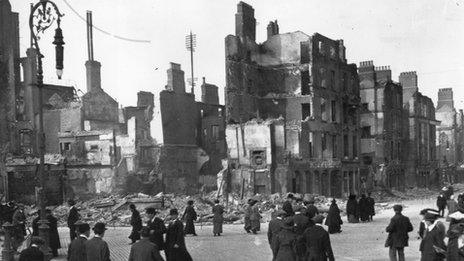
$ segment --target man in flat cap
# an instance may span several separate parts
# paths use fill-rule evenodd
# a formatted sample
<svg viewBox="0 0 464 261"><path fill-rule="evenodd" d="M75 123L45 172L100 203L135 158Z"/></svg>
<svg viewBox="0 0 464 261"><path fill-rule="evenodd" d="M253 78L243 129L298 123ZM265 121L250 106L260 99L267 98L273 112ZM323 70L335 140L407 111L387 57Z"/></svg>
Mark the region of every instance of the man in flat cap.
<svg viewBox="0 0 464 261"><path fill-rule="evenodd" d="M335 261L331 245L329 233L324 229L322 225L324 218L322 215L317 215L312 219L315 225L312 225L308 228L305 231L302 239L306 246L306 250L307 256L305 260L324 260Z"/></svg>
<svg viewBox="0 0 464 261"><path fill-rule="evenodd" d="M106 227L104 223L99 222L94 225L93 229L94 233L94 237L86 242L85 243L87 254L87 261L110 261L110 253L108 245L103 239L106 229Z"/></svg>
<svg viewBox="0 0 464 261"><path fill-rule="evenodd" d="M160 254L158 247L153 243L149 240L150 235L150 231L148 227L143 227L139 232L140 232L141 239L132 245L129 256L129 261L165 261Z"/></svg>
<svg viewBox="0 0 464 261"><path fill-rule="evenodd" d="M391 219L390 223L386 229L389 234L386 241L385 246L389 248L389 256L391 261L397 261L395 260L403 261L405 260L404 251L404 247L408 247L408 233L412 231L413 227L408 217L404 216L402 213L403 206L399 205L395 205L393 208L395 215Z"/></svg>
<svg viewBox="0 0 464 261"><path fill-rule="evenodd" d="M90 225L81 221L79 221L74 224L79 235L72 241L68 249L68 261L87 261L87 256L85 243L88 239L90 235Z"/></svg>

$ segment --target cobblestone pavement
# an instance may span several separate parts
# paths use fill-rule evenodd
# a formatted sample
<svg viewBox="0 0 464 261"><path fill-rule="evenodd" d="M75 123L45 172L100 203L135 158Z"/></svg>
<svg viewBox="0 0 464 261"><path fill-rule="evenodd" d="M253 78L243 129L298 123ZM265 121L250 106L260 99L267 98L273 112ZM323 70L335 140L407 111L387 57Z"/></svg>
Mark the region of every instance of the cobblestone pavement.
<svg viewBox="0 0 464 261"><path fill-rule="evenodd" d="M262 224L262 232L257 235L246 234L241 225L224 225L224 236L218 237L212 237L212 226L196 227L199 237L187 236L186 241L187 247L194 260L228 261L249 260L255 261L264 260L271 260L271 252L267 240L267 224ZM388 210L383 213L376 215L373 222L369 223L347 224L343 218L345 223L342 227L343 233L331 235L332 246L337 260L388 260L388 249L384 247L385 240L387 236L385 229L394 211ZM433 201L427 201L410 201L406 203L409 207L405 209L404 214L410 217L414 227L414 231L410 233L410 246L405 249L406 260L420 260L419 246L420 242L417 238L417 231L419 223L419 210L426 207L433 207ZM112 261L118 261L127 260L130 249L128 236L131 228L114 228L110 227L104 238L110 246ZM67 247L69 243L68 228L60 228L60 236L63 247ZM66 249L62 248L60 252L60 257L53 260L66 260Z"/></svg>

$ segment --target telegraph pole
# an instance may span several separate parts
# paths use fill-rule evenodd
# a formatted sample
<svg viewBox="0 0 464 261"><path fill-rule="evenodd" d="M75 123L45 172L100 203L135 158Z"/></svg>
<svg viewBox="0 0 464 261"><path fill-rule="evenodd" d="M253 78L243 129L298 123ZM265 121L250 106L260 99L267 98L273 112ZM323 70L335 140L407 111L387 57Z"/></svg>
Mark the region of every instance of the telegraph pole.
<svg viewBox="0 0 464 261"><path fill-rule="evenodd" d="M191 63L191 93L194 94L194 88L195 82L193 64L193 52L195 51L196 43L196 34L192 34L191 30L190 33L190 34L186 36L186 41L185 39L186 44L186 48L190 51Z"/></svg>

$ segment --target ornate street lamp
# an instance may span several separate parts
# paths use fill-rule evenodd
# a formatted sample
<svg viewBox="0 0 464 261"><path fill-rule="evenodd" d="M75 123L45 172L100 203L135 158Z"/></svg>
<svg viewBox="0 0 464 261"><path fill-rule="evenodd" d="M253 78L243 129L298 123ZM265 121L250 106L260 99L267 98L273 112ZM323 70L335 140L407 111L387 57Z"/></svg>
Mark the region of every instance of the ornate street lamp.
<svg viewBox="0 0 464 261"><path fill-rule="evenodd" d="M40 50L38 42L40 39L40 35L42 34L56 22L57 26L55 31L54 42L56 54L56 67L58 79L61 79L63 71L63 47L64 43L63 38L62 31L60 27L61 17L64 16L60 12L56 4L49 0L41 0L32 7L29 19L29 25L31 33L33 47L36 49L38 66L37 71L37 85L39 92L39 127L38 131L39 151L40 162L38 171L40 179L39 197L40 207L39 236L43 238L45 242L42 250L45 254L46 260L51 260L51 255L49 245L49 228L45 210L46 206L45 187L46 182L44 170L45 146L45 136L43 130L44 123L43 120L43 75L42 60L43 56Z"/></svg>

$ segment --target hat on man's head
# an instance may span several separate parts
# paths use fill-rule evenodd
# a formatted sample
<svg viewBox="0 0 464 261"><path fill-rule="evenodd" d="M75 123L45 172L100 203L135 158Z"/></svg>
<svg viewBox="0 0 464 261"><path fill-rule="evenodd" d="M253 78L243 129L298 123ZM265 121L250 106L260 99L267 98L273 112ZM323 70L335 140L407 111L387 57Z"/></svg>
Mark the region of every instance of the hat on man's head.
<svg viewBox="0 0 464 261"><path fill-rule="evenodd" d="M397 204L393 206L393 210L396 212L397 211L402 211L403 210L403 206L398 204Z"/></svg>
<svg viewBox="0 0 464 261"><path fill-rule="evenodd" d="M427 209L423 209L420 211L420 215L425 215L426 213L430 213L438 216L439 215L439 211L435 209L429 208L425 208Z"/></svg>
<svg viewBox="0 0 464 261"><path fill-rule="evenodd" d="M42 238L37 236L33 236L31 239L31 244L34 244L38 246L43 245L45 242Z"/></svg>
<svg viewBox="0 0 464 261"><path fill-rule="evenodd" d="M101 234L106 230L107 230L105 223L99 222L94 225L93 230L95 234Z"/></svg>
<svg viewBox="0 0 464 261"><path fill-rule="evenodd" d="M430 213L426 213L424 216L424 220L432 222L436 220L437 220L438 216L434 214Z"/></svg>
<svg viewBox="0 0 464 261"><path fill-rule="evenodd" d="M175 208L171 209L170 208L169 215L178 215L178 210Z"/></svg>
<svg viewBox="0 0 464 261"><path fill-rule="evenodd" d="M324 219L324 216L322 215L316 215L313 219L313 221L317 224L322 224Z"/></svg>
<svg viewBox="0 0 464 261"><path fill-rule="evenodd" d="M74 225L75 225L78 232L82 234L83 233L88 232L86 231L90 231L90 225L87 223L81 221L77 221Z"/></svg>
<svg viewBox="0 0 464 261"><path fill-rule="evenodd" d="M145 209L147 215L148 214L157 214L157 213L156 209L152 207L149 207Z"/></svg>
<svg viewBox="0 0 464 261"><path fill-rule="evenodd" d="M145 238L150 236L150 229L146 226L144 226L139 232L141 236L141 237L145 237Z"/></svg>

